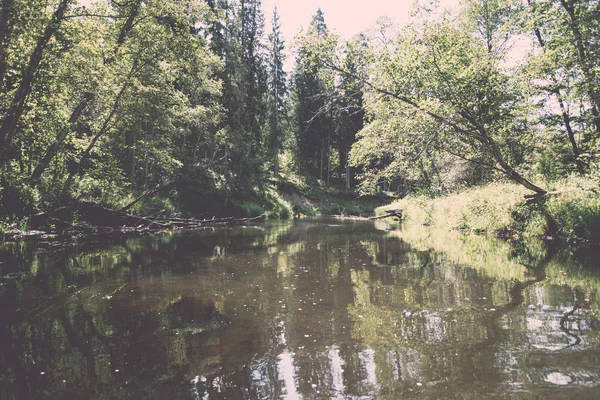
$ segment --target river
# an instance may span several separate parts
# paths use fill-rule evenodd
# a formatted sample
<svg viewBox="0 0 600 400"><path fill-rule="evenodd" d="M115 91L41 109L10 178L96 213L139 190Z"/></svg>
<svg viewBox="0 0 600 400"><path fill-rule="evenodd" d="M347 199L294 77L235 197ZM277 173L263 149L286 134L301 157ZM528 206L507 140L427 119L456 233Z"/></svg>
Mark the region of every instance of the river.
<svg viewBox="0 0 600 400"><path fill-rule="evenodd" d="M516 246L489 238L420 228L404 228L384 222L319 220L271 221L253 226L175 232L120 240L109 244L74 243L67 251L48 244L40 248L22 244L0 244L0 399L292 399L509 398L600 398L600 260L591 256L582 260L564 252L550 253L541 246Z"/></svg>

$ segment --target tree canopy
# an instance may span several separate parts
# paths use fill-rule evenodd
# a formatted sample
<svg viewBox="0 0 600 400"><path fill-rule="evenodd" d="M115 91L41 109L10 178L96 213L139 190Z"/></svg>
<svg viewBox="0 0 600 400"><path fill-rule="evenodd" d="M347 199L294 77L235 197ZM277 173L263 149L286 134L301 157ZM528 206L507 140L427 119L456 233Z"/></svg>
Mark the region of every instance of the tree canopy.
<svg viewBox="0 0 600 400"><path fill-rule="evenodd" d="M100 0L87 7L74 0L2 0L0 19L0 211L3 217L28 215L84 200L122 208L140 196L159 193L186 213L199 214L216 198L225 205L277 177L298 173L310 181L361 189L363 193L389 190L402 195L422 191L435 195L497 180L511 180L537 193L546 193L547 181L573 173L598 178L600 126L600 69L599 64L600 4L596 1L552 0L468 0L455 13L415 2L411 22L402 27L383 17L371 29L345 41L328 28L326 15L319 9L297 38L283 38L277 10L269 17L271 30L267 33L261 0L129 0L121 2ZM293 49L294 71L285 71L285 59ZM167 206L157 200L156 209Z"/></svg>

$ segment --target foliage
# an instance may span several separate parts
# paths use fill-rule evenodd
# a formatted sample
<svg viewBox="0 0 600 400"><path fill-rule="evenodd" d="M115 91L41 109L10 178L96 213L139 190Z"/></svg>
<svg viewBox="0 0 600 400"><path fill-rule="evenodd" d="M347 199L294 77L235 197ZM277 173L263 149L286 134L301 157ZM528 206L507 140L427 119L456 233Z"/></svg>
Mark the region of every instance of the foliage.
<svg viewBox="0 0 600 400"><path fill-rule="evenodd" d="M520 80L501 67L501 55L493 52L452 17L444 15L438 19L422 21L406 28L392 39L388 39L382 26L382 44L372 47L374 62L371 67L373 79L369 84L372 92L367 110L372 121L359 135L359 141L351 156L354 163L369 170L364 177L366 189L370 190L383 179L388 180L404 175L424 181L428 187L439 173L439 153L444 152L458 159L467 160L489 170L495 170L536 192L544 192L541 188L528 181L516 168L524 159L523 155L529 150L533 131L527 124L530 111L527 93L520 84Z"/></svg>
<svg viewBox="0 0 600 400"><path fill-rule="evenodd" d="M600 193L595 189L587 189L579 188L566 193L560 196L552 197L546 202L545 207L556 223L558 236L570 242L590 245L600 243Z"/></svg>
<svg viewBox="0 0 600 400"><path fill-rule="evenodd" d="M551 237L567 243L588 246L600 243L598 235L600 225L600 195L595 181L576 177L554 182L549 185L553 192L544 199L532 204L525 204L523 196L526 192L523 188L514 184L492 184L479 188L470 189L457 194L433 198L427 198L423 196L407 197L379 209L380 212L386 209L402 209L408 223L418 225L433 225L450 230L458 230L499 234L504 237L508 234L516 234L520 237L545 239Z"/></svg>
<svg viewBox="0 0 600 400"><path fill-rule="evenodd" d="M14 133L6 136L10 141L2 169L3 187L15 187L16 180L33 190L39 198L33 201L23 196L27 189L19 189L21 198L33 207L52 208L73 198L89 200L112 206L122 205L131 190L135 193L177 178L184 171L194 170L199 162L199 154L212 154L205 132L218 121L219 107L215 97L219 94L219 82L214 78L220 62L208 52L207 45L192 28L207 17L205 5L195 0L186 0L181 2L133 1L122 4L105 1L98 2L90 9L70 1L60 22L55 21L46 47L32 48L36 42L19 41L12 35L6 37L3 44L12 46L4 60L12 71L3 82L5 93L10 95L13 86L30 87L25 108L20 113L9 103L3 105L4 126L14 119ZM25 27L39 16L21 13L26 5L14 4L13 13L24 18L10 20L9 30L17 32L21 29L32 35L35 31ZM26 61L19 57L29 52L31 56L28 66L18 67ZM36 51L41 51L42 62L35 65ZM36 72L29 83L28 68L35 68ZM51 13L50 5L39 10L44 15ZM64 3L58 2L54 19L57 15Z"/></svg>
<svg viewBox="0 0 600 400"><path fill-rule="evenodd" d="M74 0L6 0L0 20L0 217L16 219L85 200L120 209L142 196L132 212L208 216L231 212L237 215L256 215L259 211L286 218L297 212L359 215L382 203L382 196L366 197L385 190L407 198L401 203L411 218L423 223L480 231L514 230L534 237L555 232L565 240L595 240L600 150L600 90L598 75L598 3L566 0L467 0L456 13L445 11L427 2L415 2L411 21L402 28L382 17L373 28L345 41L330 30L320 9L296 39L294 71L284 71L286 47L276 9L272 17L272 29L267 36L261 0L95 1L89 8ZM578 175L587 189L575 189L568 195L553 196L533 207L523 207L519 199L528 190L543 194L563 177ZM527 35L534 45L515 63L511 47ZM292 201L293 193L282 194L287 178L304 201Z"/></svg>
<svg viewBox="0 0 600 400"><path fill-rule="evenodd" d="M295 86L293 106L296 122L297 162L298 168L304 175L320 179L330 184L332 179L345 184L348 189L353 188L355 171L348 163L350 149L356 141L356 133L363 127L363 96L364 86L361 81L330 68L332 62L342 62L345 68L358 76L365 75L364 64L360 58L362 54L362 47L366 46L365 38L354 39L344 44L340 44L340 38L328 30L323 13L319 8L313 18L307 31L301 33L297 39L297 56L293 79Z"/></svg>
<svg viewBox="0 0 600 400"><path fill-rule="evenodd" d="M279 16L275 7L272 20L272 32L269 36L269 59L268 63L269 71L267 83L268 83L268 96L270 105L269 110L269 119L270 141L273 153L273 173L279 174L279 153L283 141L281 136L282 126L285 122L285 116L287 109L287 87L286 74L283 68L285 57L285 43L280 31L281 27L279 21Z"/></svg>
<svg viewBox="0 0 600 400"><path fill-rule="evenodd" d="M491 184L481 188L472 188L458 193L440 197L430 198L424 196L408 197L397 201L381 209L401 209L409 223L421 225L434 225L451 230L455 229L494 232L509 228L512 224L511 209L523 201L523 195L527 192L518 186L506 183L504 184Z"/></svg>

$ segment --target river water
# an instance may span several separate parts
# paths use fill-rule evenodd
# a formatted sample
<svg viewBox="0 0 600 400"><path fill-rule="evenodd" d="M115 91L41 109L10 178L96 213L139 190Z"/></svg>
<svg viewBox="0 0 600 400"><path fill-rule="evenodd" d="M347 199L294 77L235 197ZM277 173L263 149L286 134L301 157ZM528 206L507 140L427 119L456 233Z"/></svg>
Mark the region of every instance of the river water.
<svg viewBox="0 0 600 400"><path fill-rule="evenodd" d="M253 226L167 233L163 235L132 238L105 245L76 244L68 251L50 247L34 250L24 244L0 246L0 399L257 399L546 398L600 398L600 261L592 256L582 262L565 253L550 254L541 246L515 246L488 238L417 228L404 228L382 222L322 220L272 221Z"/></svg>

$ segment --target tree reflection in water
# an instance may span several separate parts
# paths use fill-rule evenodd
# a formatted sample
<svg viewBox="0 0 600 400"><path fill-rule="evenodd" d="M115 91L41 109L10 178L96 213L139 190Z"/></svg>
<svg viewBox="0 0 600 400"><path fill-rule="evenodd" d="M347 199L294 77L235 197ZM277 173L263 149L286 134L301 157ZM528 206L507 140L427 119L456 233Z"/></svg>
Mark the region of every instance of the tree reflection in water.
<svg viewBox="0 0 600 400"><path fill-rule="evenodd" d="M124 240L110 245L79 247L69 251L33 251L22 245L1 248L1 288L0 398L254 398L317 399L428 397L492 398L506 396L592 397L600 395L600 340L599 307L600 272L591 265L580 264L561 254L549 254L537 248L516 249L508 244L481 237L466 237L432 230L397 230L383 223L315 221L269 222L265 226L177 233Z"/></svg>

